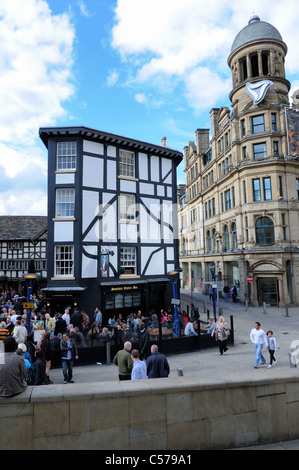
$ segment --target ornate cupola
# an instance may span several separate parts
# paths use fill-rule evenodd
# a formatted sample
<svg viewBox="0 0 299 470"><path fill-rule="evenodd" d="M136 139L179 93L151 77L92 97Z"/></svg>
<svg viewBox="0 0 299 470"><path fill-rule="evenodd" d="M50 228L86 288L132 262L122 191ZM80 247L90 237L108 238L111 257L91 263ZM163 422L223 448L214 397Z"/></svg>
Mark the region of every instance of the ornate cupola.
<svg viewBox="0 0 299 470"><path fill-rule="evenodd" d="M230 99L235 113L239 113L250 102L257 105L265 100L276 105L284 104L288 104L288 93L290 89L290 83L285 77L285 57L287 53L287 46L284 42L279 32L275 27L268 23L260 20L258 16L254 15L249 21L247 26L242 29L237 35L232 45L231 52L228 58L228 64L232 72L233 89L230 94Z"/></svg>

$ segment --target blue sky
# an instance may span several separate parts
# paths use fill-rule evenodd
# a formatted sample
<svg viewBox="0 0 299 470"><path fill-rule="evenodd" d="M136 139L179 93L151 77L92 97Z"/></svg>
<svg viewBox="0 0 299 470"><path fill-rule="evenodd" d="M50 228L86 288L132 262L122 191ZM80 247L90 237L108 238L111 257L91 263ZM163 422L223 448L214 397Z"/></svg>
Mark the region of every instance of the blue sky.
<svg viewBox="0 0 299 470"><path fill-rule="evenodd" d="M211 0L207 2L198 0L51 0L0 0L0 215L47 215L47 153L38 136L39 127L82 125L160 145L162 136L167 137L167 146L181 151L195 136L196 128L210 128L210 112L211 107L230 106L228 96L231 89L231 74L226 62L232 42L237 34L248 22L253 13L277 27L288 46L286 71L293 90L299 87L298 45L299 41L298 14L298 0L242 0ZM178 169L178 183L184 183L184 172L182 164Z"/></svg>

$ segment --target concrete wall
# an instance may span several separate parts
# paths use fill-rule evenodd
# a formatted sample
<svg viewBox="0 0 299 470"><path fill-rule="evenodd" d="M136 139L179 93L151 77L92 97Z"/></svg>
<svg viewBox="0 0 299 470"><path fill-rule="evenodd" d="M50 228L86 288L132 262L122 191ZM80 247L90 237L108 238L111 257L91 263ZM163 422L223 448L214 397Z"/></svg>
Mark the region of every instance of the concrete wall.
<svg viewBox="0 0 299 470"><path fill-rule="evenodd" d="M0 449L56 449L153 450L186 450L228 448L270 442L275 442L299 438L299 377L293 376L289 371L284 377L277 379L239 381L228 383L210 379L208 384L200 384L195 377L183 377L125 382L104 382L30 387L21 395L7 399L0 399Z"/></svg>

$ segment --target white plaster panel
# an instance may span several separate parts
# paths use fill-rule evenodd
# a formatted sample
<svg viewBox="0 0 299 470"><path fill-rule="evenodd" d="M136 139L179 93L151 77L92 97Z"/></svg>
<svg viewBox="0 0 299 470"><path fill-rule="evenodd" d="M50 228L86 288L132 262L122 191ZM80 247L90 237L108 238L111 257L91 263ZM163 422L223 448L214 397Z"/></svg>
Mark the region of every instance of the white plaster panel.
<svg viewBox="0 0 299 470"><path fill-rule="evenodd" d="M58 221L54 222L54 243L57 242L73 242L74 238L74 225L73 221Z"/></svg>
<svg viewBox="0 0 299 470"><path fill-rule="evenodd" d="M56 174L56 184L74 184L75 180L75 173L69 173L65 172L67 173L60 173Z"/></svg>
<svg viewBox="0 0 299 470"><path fill-rule="evenodd" d="M172 172L169 171L172 169L172 162L171 160L166 158L162 158L162 179L164 183L172 184ZM168 173L170 174L165 178Z"/></svg>
<svg viewBox="0 0 299 470"><path fill-rule="evenodd" d="M83 190L82 193L82 232L84 232L96 216L99 203L99 193L95 191L91 191Z"/></svg>
<svg viewBox="0 0 299 470"><path fill-rule="evenodd" d="M165 275L164 269L165 271L164 264L164 253L162 249L152 255L151 259L150 256L157 248L155 247L142 247L141 252L141 268L143 272L146 265L149 259L151 260L144 274L148 276L155 275Z"/></svg>
<svg viewBox="0 0 299 470"><path fill-rule="evenodd" d="M103 158L97 158L89 156L83 155L83 186L86 186L99 189L103 188Z"/></svg>
<svg viewBox="0 0 299 470"><path fill-rule="evenodd" d="M161 197L165 197L165 187L161 185L158 185L157 188L157 195Z"/></svg>
<svg viewBox="0 0 299 470"><path fill-rule="evenodd" d="M122 223L120 224L119 225L119 237L121 242L137 243L138 231L139 224Z"/></svg>
<svg viewBox="0 0 299 470"><path fill-rule="evenodd" d="M116 177L117 179L116 170L116 161L107 160L107 189L111 190L116 191Z"/></svg>
<svg viewBox="0 0 299 470"><path fill-rule="evenodd" d="M161 243L161 231L160 233L161 228L159 222L151 217L147 212L143 206L140 206L140 235L142 242L147 243Z"/></svg>
<svg viewBox="0 0 299 470"><path fill-rule="evenodd" d="M139 153L138 155L139 159L139 178L141 179L148 180L148 155L143 153Z"/></svg>
<svg viewBox="0 0 299 470"><path fill-rule="evenodd" d="M170 231L170 227L173 229L173 219L174 215L173 212L175 209L172 204L171 201L164 201L162 205L162 216L163 220L162 233L163 233L162 238L163 238L165 243L172 243L174 238L173 234L173 230Z"/></svg>
<svg viewBox="0 0 299 470"><path fill-rule="evenodd" d="M172 198L172 193L173 195L172 191L172 188L173 187L169 186L167 188L167 197Z"/></svg>
<svg viewBox="0 0 299 470"><path fill-rule="evenodd" d="M111 157L116 158L116 147L112 146L108 146L107 151L107 156Z"/></svg>
<svg viewBox="0 0 299 470"><path fill-rule="evenodd" d="M153 156L150 157L151 175L151 180L156 182L160 181L160 176L159 161L159 157Z"/></svg>
<svg viewBox="0 0 299 470"><path fill-rule="evenodd" d="M136 193L136 182L134 181L127 180L121 179L120 182L120 191L123 192Z"/></svg>
<svg viewBox="0 0 299 470"><path fill-rule="evenodd" d="M166 254L167 260L171 261L174 260L174 248L172 247L167 247L167 251Z"/></svg>
<svg viewBox="0 0 299 470"><path fill-rule="evenodd" d="M145 183L140 183L139 186L140 194L153 195L154 195L154 186L153 184Z"/></svg>
<svg viewBox="0 0 299 470"><path fill-rule="evenodd" d="M107 207L103 213L103 216L101 221L100 222L100 237L98 237L104 241L104 242L108 242L113 241L114 243L117 239L117 210L116 201L112 204L107 206Z"/></svg>
<svg viewBox="0 0 299 470"><path fill-rule="evenodd" d="M104 155L104 148L103 144L91 141L85 140L83 142L83 151L100 155Z"/></svg>
<svg viewBox="0 0 299 470"><path fill-rule="evenodd" d="M97 265L98 267L97 259L87 257L83 252L82 257L82 278L96 278L97 276ZM85 246L84 248L86 252L92 255L97 256L98 250L97 246Z"/></svg>

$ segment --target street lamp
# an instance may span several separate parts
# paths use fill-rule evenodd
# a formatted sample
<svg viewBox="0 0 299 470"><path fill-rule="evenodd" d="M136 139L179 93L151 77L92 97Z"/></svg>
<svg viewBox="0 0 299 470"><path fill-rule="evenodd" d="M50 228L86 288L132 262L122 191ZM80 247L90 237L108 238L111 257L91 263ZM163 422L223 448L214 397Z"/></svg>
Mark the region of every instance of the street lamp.
<svg viewBox="0 0 299 470"><path fill-rule="evenodd" d="M172 304L174 305L175 319L173 327L173 329L175 332L177 338L181 337L180 336L180 325L179 320L178 305L180 304L180 300L178 299L177 288L177 275L182 271L182 267L178 267L178 268L172 271L168 272L168 274L171 280L173 289L173 295Z"/></svg>
<svg viewBox="0 0 299 470"><path fill-rule="evenodd" d="M213 300L213 306L214 320L216 321L217 318L216 318L219 313L219 278L218 274L216 279L216 275L215 270L217 268L220 268L220 265L215 265L208 268L211 270L212 276L212 280ZM216 290L215 287L215 283L216 285Z"/></svg>
<svg viewBox="0 0 299 470"><path fill-rule="evenodd" d="M29 267L28 273L23 275L27 289L27 309L26 326L28 334L30 333L31 329L31 303L32 291L35 281L38 276L38 275L35 271L34 264L33 260L32 260Z"/></svg>

